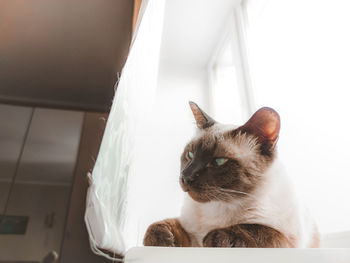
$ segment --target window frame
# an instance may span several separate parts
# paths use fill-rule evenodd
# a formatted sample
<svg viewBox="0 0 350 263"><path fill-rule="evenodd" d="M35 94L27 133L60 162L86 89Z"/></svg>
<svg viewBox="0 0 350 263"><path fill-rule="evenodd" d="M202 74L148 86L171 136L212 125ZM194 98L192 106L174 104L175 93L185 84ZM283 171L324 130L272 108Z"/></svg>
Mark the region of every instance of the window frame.
<svg viewBox="0 0 350 263"><path fill-rule="evenodd" d="M240 100L243 106L242 110L244 119L249 118L256 110L250 70L249 69L247 45L246 44L246 21L244 0L232 9L227 19L215 48L214 49L207 67L209 87L209 108L211 112L213 109L213 90L215 89L216 81L216 65L224 49L230 40L231 43L229 43L233 57L234 66L237 73L237 85L240 96Z"/></svg>

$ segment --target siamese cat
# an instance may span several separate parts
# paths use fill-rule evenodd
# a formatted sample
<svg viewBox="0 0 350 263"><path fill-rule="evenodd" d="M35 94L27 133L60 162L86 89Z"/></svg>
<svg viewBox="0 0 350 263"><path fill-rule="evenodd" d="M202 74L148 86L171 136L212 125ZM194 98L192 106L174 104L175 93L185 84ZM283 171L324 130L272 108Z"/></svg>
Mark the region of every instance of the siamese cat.
<svg viewBox="0 0 350 263"><path fill-rule="evenodd" d="M181 157L181 171L179 181L186 196L180 218L167 219L150 225L146 232L144 239L144 246L195 247L220 247L303 248L319 246L319 239L316 225L300 203L286 174L278 159L276 147L280 129L280 117L275 110L266 107L259 109L243 126L224 125L217 122L209 116L194 103L189 103L198 127L197 135L187 144Z"/></svg>

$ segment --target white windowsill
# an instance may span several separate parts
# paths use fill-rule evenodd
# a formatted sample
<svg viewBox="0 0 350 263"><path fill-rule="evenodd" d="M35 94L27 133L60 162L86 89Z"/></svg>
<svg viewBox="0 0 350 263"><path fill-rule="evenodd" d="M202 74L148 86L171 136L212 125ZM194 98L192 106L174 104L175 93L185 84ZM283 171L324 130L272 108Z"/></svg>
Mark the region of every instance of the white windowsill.
<svg viewBox="0 0 350 263"><path fill-rule="evenodd" d="M136 247L131 249L126 253L125 262L140 263L161 263L165 262L170 263L191 263L196 262L207 263L211 263L215 262L220 263L241 263L257 263L255 262L264 263L308 263L312 262L323 263L350 263L350 249L266 249L244 248L178 248L156 247Z"/></svg>

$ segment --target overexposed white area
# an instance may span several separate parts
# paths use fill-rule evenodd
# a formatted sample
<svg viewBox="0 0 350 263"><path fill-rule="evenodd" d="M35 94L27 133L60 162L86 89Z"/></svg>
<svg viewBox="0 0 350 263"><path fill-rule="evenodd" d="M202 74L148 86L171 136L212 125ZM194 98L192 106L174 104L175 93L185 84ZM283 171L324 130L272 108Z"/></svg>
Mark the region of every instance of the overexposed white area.
<svg viewBox="0 0 350 263"><path fill-rule="evenodd" d="M218 50L213 55L213 60L211 64L209 64L208 73L211 87L210 91L211 103L211 114L216 118L222 122L229 123L242 123L247 114L239 93L237 65L236 63L237 59L233 51L236 42L231 28L233 24L231 19L227 21L228 32L224 32L223 36L223 40L218 42Z"/></svg>
<svg viewBox="0 0 350 263"><path fill-rule="evenodd" d="M304 200L312 211L322 233L346 231L350 231L350 193L349 189L350 181L349 159L350 161L350 130L349 114L350 82L350 37L349 33L350 17L350 2L341 0L328 1L322 0L276 0L260 1L250 0L247 5L248 25L247 35L250 59L249 64L252 71L252 77L256 106L269 106L274 108L281 114L281 130L279 144L280 155Z"/></svg>
<svg viewBox="0 0 350 263"><path fill-rule="evenodd" d="M194 131L194 125L188 104L188 100L194 97L201 102L204 100L201 88L207 84L203 79L205 71L201 70L191 73L180 71L174 68L168 69L165 67L160 70L156 95L153 111L147 123L136 148L138 152L135 155L135 175L130 181L130 200L132 200L128 205L133 214L136 226L133 230L133 235L128 236L127 239L132 238L138 245L142 245L142 241L147 227L152 223L166 218L179 216L183 200L183 194L178 182L180 171L180 159L184 146L189 140Z"/></svg>

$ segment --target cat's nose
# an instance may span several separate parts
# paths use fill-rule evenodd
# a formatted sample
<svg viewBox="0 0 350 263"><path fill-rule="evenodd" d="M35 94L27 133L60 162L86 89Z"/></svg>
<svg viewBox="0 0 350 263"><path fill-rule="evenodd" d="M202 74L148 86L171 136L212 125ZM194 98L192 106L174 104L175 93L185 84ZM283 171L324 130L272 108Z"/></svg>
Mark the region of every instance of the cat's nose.
<svg viewBox="0 0 350 263"><path fill-rule="evenodd" d="M181 179L183 184L188 186L192 184L196 177L198 177L198 174L190 175L185 175L183 173Z"/></svg>
<svg viewBox="0 0 350 263"><path fill-rule="evenodd" d="M193 182L194 179L190 177L188 177L182 176L182 180L183 184L188 186L189 185Z"/></svg>
<svg viewBox="0 0 350 263"><path fill-rule="evenodd" d="M183 184L189 186L192 184L199 175L200 171L201 171L202 167L194 162L192 162L189 166L182 170L181 175L181 179Z"/></svg>

